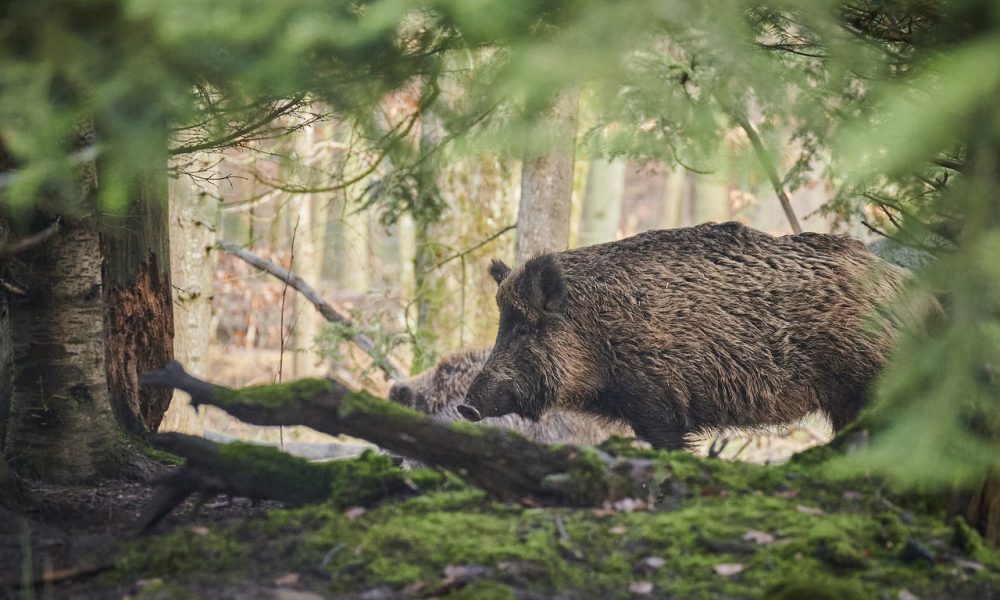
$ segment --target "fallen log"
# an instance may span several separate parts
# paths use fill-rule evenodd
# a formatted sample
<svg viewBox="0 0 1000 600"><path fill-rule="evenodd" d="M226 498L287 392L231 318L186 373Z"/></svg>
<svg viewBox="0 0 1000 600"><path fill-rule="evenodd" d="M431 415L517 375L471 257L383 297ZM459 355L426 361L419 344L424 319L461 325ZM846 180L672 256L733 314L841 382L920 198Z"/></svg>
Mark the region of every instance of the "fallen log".
<svg viewBox="0 0 1000 600"><path fill-rule="evenodd" d="M266 426L304 425L331 435L345 434L369 441L385 449L426 464L442 467L498 498L535 506L599 506L626 497L648 499L652 492L653 464L643 459L612 457L594 449L569 446L545 446L534 443L511 431L463 423L444 424L411 410L362 391L353 392L337 382L313 379L234 390L198 379L186 373L179 363L174 362L168 368L146 374L141 380L144 385L176 388L188 393L194 407L204 404L217 407L247 423ZM226 469L240 469L240 465L226 465Z"/></svg>
<svg viewBox="0 0 1000 600"><path fill-rule="evenodd" d="M218 443L198 437L177 433L166 433L149 436L149 442L159 448L185 458L183 466L157 481L157 491L141 516L137 528L140 533L148 531L192 494L240 496L258 500L273 500L294 506L327 501L341 508L352 506L368 506L388 497L415 492L420 488L400 469L394 466L390 457L369 452L356 460L316 463L282 452L276 448L240 442Z"/></svg>

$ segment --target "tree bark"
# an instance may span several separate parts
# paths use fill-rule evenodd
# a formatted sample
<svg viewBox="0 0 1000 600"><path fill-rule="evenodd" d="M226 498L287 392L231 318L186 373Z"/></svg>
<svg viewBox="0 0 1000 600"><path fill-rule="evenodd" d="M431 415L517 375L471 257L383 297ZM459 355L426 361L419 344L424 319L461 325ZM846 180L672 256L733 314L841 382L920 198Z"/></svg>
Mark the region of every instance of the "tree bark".
<svg viewBox="0 0 1000 600"><path fill-rule="evenodd" d="M169 256L167 185L165 169L161 174L150 176L142 183L122 215L106 214L101 220L105 317L107 384L111 394L111 402L120 423L135 434L157 429L170 403L170 390L140 391L138 381L139 373L166 366L173 358L173 314Z"/></svg>
<svg viewBox="0 0 1000 600"><path fill-rule="evenodd" d="M577 245L584 246L606 242L614 240L620 224L625 185L626 162L622 159L612 159L596 158L590 161L581 213Z"/></svg>
<svg viewBox="0 0 1000 600"><path fill-rule="evenodd" d="M12 476L7 464L7 459L4 451L8 418L10 406L10 373L11 347L9 309L7 299L7 294L4 289L0 289L0 505L14 500L14 486ZM0 248L5 247L8 239L8 228L6 223L0 218ZM0 278L5 276L5 269L0 268Z"/></svg>
<svg viewBox="0 0 1000 600"><path fill-rule="evenodd" d="M174 344L174 356L188 366L195 375L203 376L207 374L206 361L211 335L211 328L205 325L211 322L212 310L212 287L216 261L215 246L219 219L217 199L208 194L200 193L189 177L182 175L170 181L170 222L169 226L173 312L175 329ZM192 410L185 394L175 393L160 425L160 430L179 431L199 435L203 432L203 426L196 412Z"/></svg>
<svg viewBox="0 0 1000 600"><path fill-rule="evenodd" d="M660 214L660 221L657 225L661 228L675 228L681 226L687 179L689 175L683 167L675 166L668 173L664 189L663 208Z"/></svg>
<svg viewBox="0 0 1000 600"><path fill-rule="evenodd" d="M572 193L578 95L571 92L560 96L552 111L552 121L556 132L547 155L539 157L526 157L522 166L521 191L518 214L516 263L521 264L533 256L548 251L559 251L568 249Z"/></svg>
<svg viewBox="0 0 1000 600"><path fill-rule="evenodd" d="M53 481L72 482L90 479L103 471L115 448L116 428L105 371L104 303L101 282L101 238L93 220L78 222L64 221L61 233L45 243L22 252L10 266L11 275L26 290L26 295L10 298L11 383L10 412L5 450L19 474Z"/></svg>
<svg viewBox="0 0 1000 600"><path fill-rule="evenodd" d="M322 269L322 252L325 242L326 218L324 207L326 203L321 201L317 195L307 194L294 199L298 209L298 230L295 237L294 260L294 270L307 281L311 281L318 285L321 281ZM293 299L293 317L292 344L293 348L292 371L293 377L298 378L319 375L321 370L319 354L315 350L315 340L321 330L315 311L308 301L297 294ZM300 160L304 160L313 152L316 124L306 128L302 133L298 145ZM314 158L306 163L310 166L318 166Z"/></svg>

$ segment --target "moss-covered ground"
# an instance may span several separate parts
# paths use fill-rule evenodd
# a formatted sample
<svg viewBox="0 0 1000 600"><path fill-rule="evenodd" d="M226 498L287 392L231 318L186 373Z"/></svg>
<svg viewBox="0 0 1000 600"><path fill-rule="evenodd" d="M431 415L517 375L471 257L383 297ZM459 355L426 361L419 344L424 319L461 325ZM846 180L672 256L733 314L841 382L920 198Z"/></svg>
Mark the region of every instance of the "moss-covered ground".
<svg viewBox="0 0 1000 600"><path fill-rule="evenodd" d="M689 454L634 450L619 441L605 447L609 452L639 454L656 459L665 482L655 493L655 506L628 501L600 509L544 509L496 502L451 476L420 470L406 473L408 493L395 495L365 509L346 506L344 499L365 496L356 490L322 505L270 511L267 515L220 526L185 528L132 541L113 570L92 583L141 598L256 597L248 589L277 594L283 586L320 597L571 598L959 598L1000 598L1000 556L961 521L950 521L933 501L886 489L878 479L829 475L825 448L815 449L784 465L771 467L700 458ZM356 466L360 482L373 472L399 479L400 475L370 454Z"/></svg>

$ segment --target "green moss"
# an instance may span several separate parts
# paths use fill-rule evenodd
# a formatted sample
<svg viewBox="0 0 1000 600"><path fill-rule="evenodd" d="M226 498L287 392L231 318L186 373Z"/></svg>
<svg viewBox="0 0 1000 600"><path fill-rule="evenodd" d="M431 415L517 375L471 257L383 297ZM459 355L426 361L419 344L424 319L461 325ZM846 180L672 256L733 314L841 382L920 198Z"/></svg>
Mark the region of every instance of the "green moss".
<svg viewBox="0 0 1000 600"><path fill-rule="evenodd" d="M259 385L235 390L215 385L215 392L216 398L223 407L227 404L239 402L271 407L293 406L298 403L311 400L332 392L333 384L328 379L303 379L287 383Z"/></svg>
<svg viewBox="0 0 1000 600"><path fill-rule="evenodd" d="M968 530L901 496L883 503L878 482L829 480L823 463L767 467L702 459L682 453L642 450L683 494L668 492L656 511L631 513L589 509L541 509L497 502L452 476L424 469L401 474L420 489L380 498L386 484L400 475L383 456L369 455L344 463L336 481L344 496L331 503L275 512L217 534L236 543L233 551L205 560L200 536L183 548L170 538L171 553L159 548L163 539L148 540L149 555L142 557L143 576L173 577L175 565L183 569L219 569L218 575L240 579L245 565L268 565L283 572L326 573L333 594L351 596L385 585L397 590L419 583L431 591L443 581L445 567L458 565L487 567L489 576L448 594L447 598L535 596L627 597L630 583L647 580L653 587L652 597L713 598L868 598L907 589L919 597L975 597L1000 587L1000 573L988 566L977 573L965 572L949 563L903 562L898 552L911 537L938 549L949 541L966 548L980 547ZM378 504L364 513L341 513L348 500L381 488ZM738 563L744 568L736 575L720 575L715 568L722 563ZM989 566L997 552L983 547L975 560ZM750 529L766 533L761 544L759 535L747 537Z"/></svg>
<svg viewBox="0 0 1000 600"><path fill-rule="evenodd" d="M786 580L777 582L768 587L763 596L771 600L862 600L870 597L858 581L851 579L838 579L822 573L813 572L807 575L798 575Z"/></svg>
<svg viewBox="0 0 1000 600"><path fill-rule="evenodd" d="M367 449L360 457L352 460L330 462L324 465L330 476L330 502L337 507L344 507L354 505L368 505L385 497L405 492L409 489L405 473L399 468L393 465L391 457Z"/></svg>
<svg viewBox="0 0 1000 600"><path fill-rule="evenodd" d="M117 562L117 572L127 578L137 578L142 576L155 575L167 577L196 572L216 572L223 571L237 564L239 559L247 554L247 547L224 532L215 532L209 531L196 534L186 529L156 538L155 543L148 543L151 538L141 538L132 542Z"/></svg>
<svg viewBox="0 0 1000 600"><path fill-rule="evenodd" d="M965 520L960 516L956 516L952 521L953 531L951 539L951 544L971 557L975 557L981 553L984 548L984 545L981 537L977 531L967 524Z"/></svg>
<svg viewBox="0 0 1000 600"><path fill-rule="evenodd" d="M448 594L442 597L448 600L516 600L517 596L515 592L508 586L494 581L487 580L476 582L470 585Z"/></svg>
<svg viewBox="0 0 1000 600"><path fill-rule="evenodd" d="M151 446L146 446L143 453L148 457L157 462L164 465L174 466L178 466L185 462L183 458L174 454L157 449Z"/></svg>
<svg viewBox="0 0 1000 600"><path fill-rule="evenodd" d="M218 461L215 466L222 476L256 482L257 488L267 488L281 493L283 497L297 499L301 502L322 500L329 495L335 471L330 465L334 463L316 464L280 451L276 448L239 442L218 445Z"/></svg>
<svg viewBox="0 0 1000 600"><path fill-rule="evenodd" d="M340 414L345 416L359 410L363 412L409 418L429 419L425 415L394 402L379 398L366 392L351 392L342 398L339 409Z"/></svg>
<svg viewBox="0 0 1000 600"><path fill-rule="evenodd" d="M613 487L615 482L608 478L606 462L597 451L591 448L561 447L554 450L565 452L572 460L572 466L568 472L550 475L543 479L542 486L547 489L558 493L561 497L569 499L570 503L591 504L594 497L606 497L610 483Z"/></svg>

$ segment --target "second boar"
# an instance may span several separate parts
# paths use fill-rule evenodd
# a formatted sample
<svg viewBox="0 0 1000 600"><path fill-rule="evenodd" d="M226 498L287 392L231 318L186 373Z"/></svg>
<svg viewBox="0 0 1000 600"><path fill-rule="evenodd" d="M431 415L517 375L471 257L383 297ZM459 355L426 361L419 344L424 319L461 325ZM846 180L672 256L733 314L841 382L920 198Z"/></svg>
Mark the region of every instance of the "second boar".
<svg viewBox="0 0 1000 600"><path fill-rule="evenodd" d="M433 368L409 379L395 383L390 390L389 396L391 400L430 415L437 419L449 422L463 420L456 407L463 402L470 385L485 363L490 352L489 348L460 351L444 358ZM546 414L536 421L529 420L513 414L482 420L485 424L515 431L534 441L547 444L564 443L579 445L594 445L613 435L623 437L633 437L632 430L620 424L611 423L597 417L557 410Z"/></svg>

